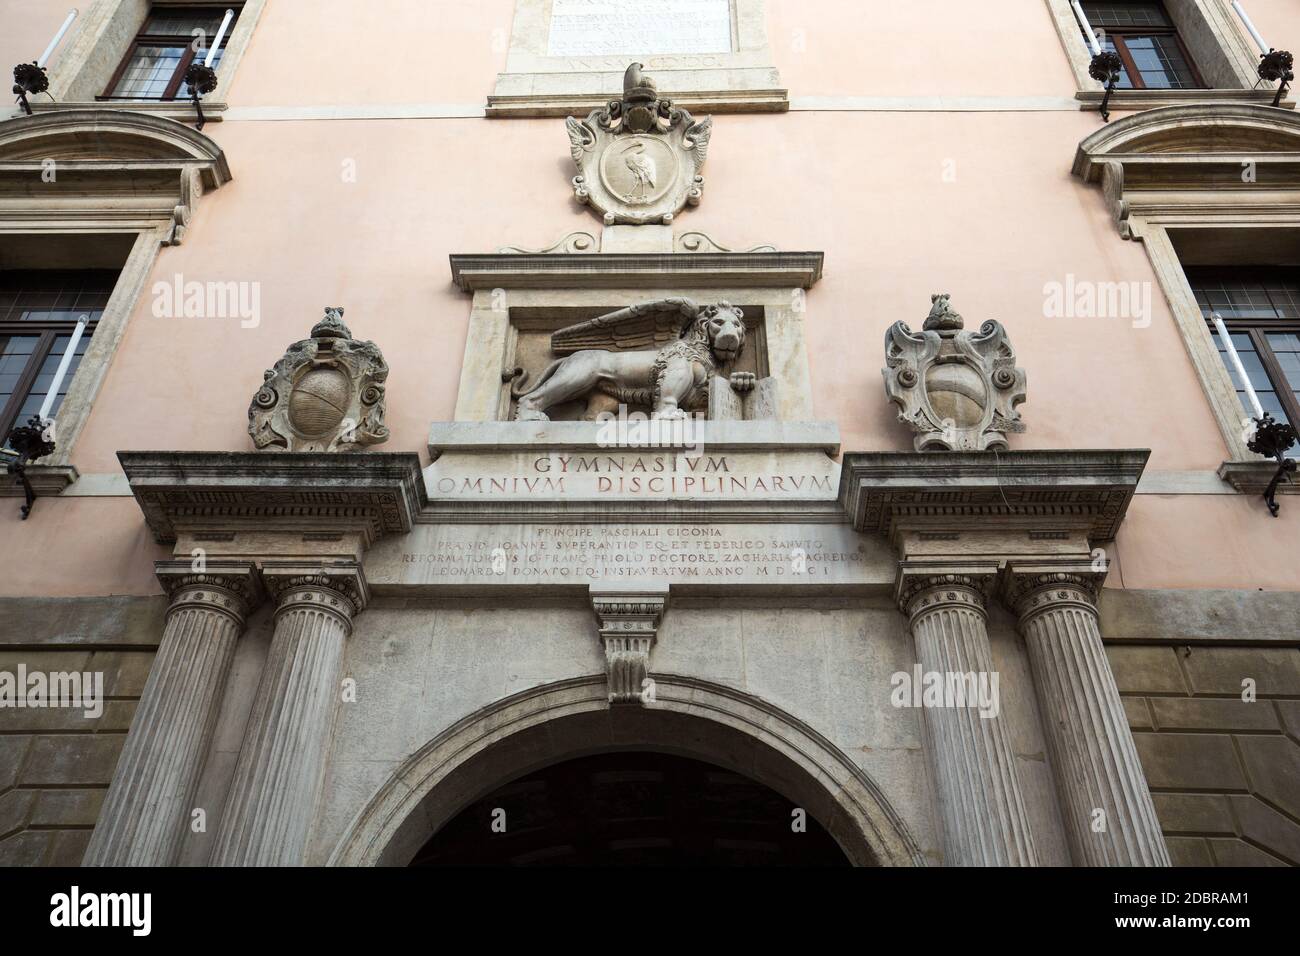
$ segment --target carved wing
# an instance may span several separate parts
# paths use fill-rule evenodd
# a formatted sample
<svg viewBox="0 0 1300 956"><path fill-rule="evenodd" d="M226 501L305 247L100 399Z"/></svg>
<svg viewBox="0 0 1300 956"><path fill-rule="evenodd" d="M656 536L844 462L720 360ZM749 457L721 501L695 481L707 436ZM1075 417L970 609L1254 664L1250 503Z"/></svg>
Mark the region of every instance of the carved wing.
<svg viewBox="0 0 1300 956"><path fill-rule="evenodd" d="M599 349L621 351L659 347L679 338L684 323L695 318L699 313L699 306L688 298L668 298L648 303L638 304L558 330L551 335L551 347L554 354L565 355L582 349Z"/></svg>
<svg viewBox="0 0 1300 956"><path fill-rule="evenodd" d="M689 149L693 149L694 163L697 173L706 161L713 121L711 117L706 117L695 123L689 113L682 111L690 124L684 134L684 145Z"/></svg>
<svg viewBox="0 0 1300 956"><path fill-rule="evenodd" d="M585 121L580 121L571 116L564 119L570 141L572 158L577 166L581 167L584 153L592 149L596 141L596 134Z"/></svg>

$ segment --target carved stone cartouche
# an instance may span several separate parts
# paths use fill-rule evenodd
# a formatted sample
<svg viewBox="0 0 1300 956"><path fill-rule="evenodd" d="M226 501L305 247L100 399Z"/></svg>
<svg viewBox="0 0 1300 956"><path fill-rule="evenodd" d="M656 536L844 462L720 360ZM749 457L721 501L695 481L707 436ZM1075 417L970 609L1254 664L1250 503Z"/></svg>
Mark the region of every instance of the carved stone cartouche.
<svg viewBox="0 0 1300 956"><path fill-rule="evenodd" d="M886 367L882 369L887 397L899 407L898 417L916 432L915 450L1005 450L1008 446L1006 433L1025 431L1016 407L1026 399L1026 375L1015 364L1016 356L1002 324L992 320L984 322L977 333L964 330L962 317L951 309L948 294L932 295L932 307L920 333L915 333L901 320L890 327L885 336Z"/></svg>
<svg viewBox="0 0 1300 956"><path fill-rule="evenodd" d="M712 125L710 116L697 122L689 112L658 96L654 81L641 73L641 63L632 63L625 72L623 97L591 112L583 121L568 116L565 122L578 175L572 180L577 201L591 205L602 214L605 224L669 224L686 204L699 204L704 182L699 172L705 162Z"/></svg>
<svg viewBox="0 0 1300 956"><path fill-rule="evenodd" d="M265 380L249 406L249 432L258 450L319 451L346 451L384 442L390 434L383 421L385 411L384 394L388 368L378 347L373 342L355 340L342 320L343 308L326 308L324 318L311 329L311 337L292 344L273 368L265 372Z"/></svg>

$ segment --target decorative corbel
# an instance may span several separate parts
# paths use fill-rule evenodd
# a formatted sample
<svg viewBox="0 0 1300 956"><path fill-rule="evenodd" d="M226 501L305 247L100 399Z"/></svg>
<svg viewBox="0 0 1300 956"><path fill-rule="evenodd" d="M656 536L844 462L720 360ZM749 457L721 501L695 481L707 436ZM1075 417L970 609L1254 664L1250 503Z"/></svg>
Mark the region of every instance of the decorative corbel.
<svg viewBox="0 0 1300 956"><path fill-rule="evenodd" d="M611 705L644 705L654 702L654 685L649 676L650 655L668 602L669 585L591 585L589 594L597 620L599 637L605 652L608 678L608 698Z"/></svg>

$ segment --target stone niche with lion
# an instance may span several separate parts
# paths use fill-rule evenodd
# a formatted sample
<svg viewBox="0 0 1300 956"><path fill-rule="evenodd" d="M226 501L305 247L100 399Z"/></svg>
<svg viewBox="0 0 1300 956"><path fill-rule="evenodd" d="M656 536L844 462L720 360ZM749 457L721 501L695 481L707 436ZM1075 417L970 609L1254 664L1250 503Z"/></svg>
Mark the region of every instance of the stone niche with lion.
<svg viewBox="0 0 1300 956"><path fill-rule="evenodd" d="M712 420L768 419L776 417L776 381L768 375L763 308L722 301L700 302L684 297L669 297L612 310L572 309L511 309L511 323L516 334L513 361L501 376L510 396L508 418L523 421L595 421L607 414L639 413L655 419L702 416Z"/></svg>

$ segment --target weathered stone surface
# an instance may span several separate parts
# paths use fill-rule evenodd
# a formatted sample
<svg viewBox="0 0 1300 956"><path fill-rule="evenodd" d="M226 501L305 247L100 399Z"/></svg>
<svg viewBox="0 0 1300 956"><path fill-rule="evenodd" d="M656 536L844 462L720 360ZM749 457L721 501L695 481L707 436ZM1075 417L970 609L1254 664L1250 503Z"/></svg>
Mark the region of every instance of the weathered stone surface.
<svg viewBox="0 0 1300 956"><path fill-rule="evenodd" d="M28 647L34 644L49 644L73 647L100 645L155 647L161 634L167 602L164 597L105 596L48 598L0 597L0 645L19 644ZM32 652L25 650L23 659L30 662ZM6 669L5 659L0 654L0 669Z"/></svg>
<svg viewBox="0 0 1300 956"><path fill-rule="evenodd" d="M1288 737L1274 736L1243 735L1236 738L1253 791L1293 816L1300 819L1300 745Z"/></svg>
<svg viewBox="0 0 1300 956"><path fill-rule="evenodd" d="M28 830L16 834L0 842L0 860L7 866L35 866L48 865L48 855L57 835L57 831L36 831Z"/></svg>
<svg viewBox="0 0 1300 956"><path fill-rule="evenodd" d="M125 741L125 735L60 735L35 737L20 780L24 786L65 785L106 785L110 780Z"/></svg>
<svg viewBox="0 0 1300 956"><path fill-rule="evenodd" d="M1240 827L1240 835L1256 844L1267 847L1270 851L1282 856L1293 866L1300 866L1300 826L1267 805L1258 798L1245 795L1232 795L1226 799L1231 800L1232 808Z"/></svg>
<svg viewBox="0 0 1300 956"><path fill-rule="evenodd" d="M1209 839L1207 841L1217 866L1224 867L1266 867L1287 866L1285 862L1240 840L1232 839Z"/></svg>
<svg viewBox="0 0 1300 956"><path fill-rule="evenodd" d="M53 842L46 864L55 867L74 867L82 865L88 844L92 834L89 829L59 830Z"/></svg>
<svg viewBox="0 0 1300 956"><path fill-rule="evenodd" d="M1222 795L1210 794L1156 793L1152 797L1162 828L1167 833L1212 834L1235 834L1236 830L1226 797Z"/></svg>
<svg viewBox="0 0 1300 956"><path fill-rule="evenodd" d="M1215 589L1131 589L1109 588L1101 594L1100 607L1102 628L1109 647L1120 641L1142 643L1156 639L1192 643L1214 641L1227 643L1247 638L1256 643L1292 640L1294 635L1277 626L1278 621L1300 619L1300 591L1270 591Z"/></svg>
<svg viewBox="0 0 1300 956"><path fill-rule="evenodd" d="M14 785L18 778L20 769L31 742L34 738L30 736L0 735L0 790L6 789Z"/></svg>
<svg viewBox="0 0 1300 956"><path fill-rule="evenodd" d="M1198 694L1223 694L1240 695L1243 690L1243 680L1249 678L1255 681L1255 692L1261 696L1300 696L1300 648L1271 648L1193 647L1181 660L1189 678L1192 692Z"/></svg>
<svg viewBox="0 0 1300 956"><path fill-rule="evenodd" d="M1196 699L1151 697L1150 702L1154 714L1156 729L1163 731L1264 731L1277 729L1277 716L1269 701L1244 702L1239 699Z"/></svg>
<svg viewBox="0 0 1300 956"><path fill-rule="evenodd" d="M1188 689L1182 675L1173 647L1144 647L1107 645L1106 654L1117 686L1122 693L1187 693Z"/></svg>
<svg viewBox="0 0 1300 956"><path fill-rule="evenodd" d="M26 790L10 790L0 795L0 835L8 834L25 826L36 797L36 791ZM3 857L3 844L0 842L0 857Z"/></svg>
<svg viewBox="0 0 1300 956"><path fill-rule="evenodd" d="M61 827L76 826L91 827L96 824L106 793L102 788L81 790L52 790L40 791L31 816L30 825L41 827Z"/></svg>
<svg viewBox="0 0 1300 956"><path fill-rule="evenodd" d="M92 672L103 672L104 694L110 697L139 697L143 691L155 656L153 650L129 651L104 651L96 650L89 657L85 669Z"/></svg>
<svg viewBox="0 0 1300 956"><path fill-rule="evenodd" d="M1134 739L1150 786L1157 789L1180 790L1243 790L1247 788L1230 736L1213 734L1162 734L1136 733Z"/></svg>
<svg viewBox="0 0 1300 956"><path fill-rule="evenodd" d="M1149 730L1153 729L1151 715L1146 698L1134 697L1123 697L1122 701L1130 729L1137 730Z"/></svg>
<svg viewBox="0 0 1300 956"><path fill-rule="evenodd" d="M1209 867L1215 865L1215 860L1211 855L1206 840L1199 838L1166 837L1166 843L1169 849L1172 865L1179 867Z"/></svg>

